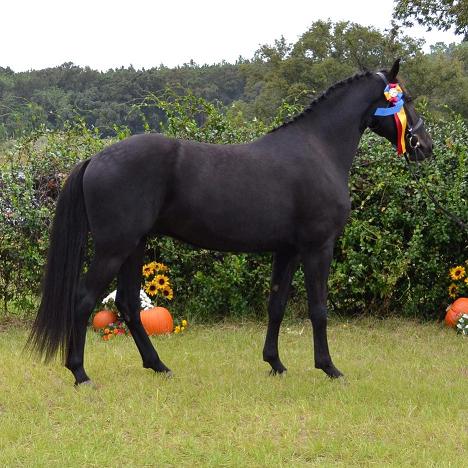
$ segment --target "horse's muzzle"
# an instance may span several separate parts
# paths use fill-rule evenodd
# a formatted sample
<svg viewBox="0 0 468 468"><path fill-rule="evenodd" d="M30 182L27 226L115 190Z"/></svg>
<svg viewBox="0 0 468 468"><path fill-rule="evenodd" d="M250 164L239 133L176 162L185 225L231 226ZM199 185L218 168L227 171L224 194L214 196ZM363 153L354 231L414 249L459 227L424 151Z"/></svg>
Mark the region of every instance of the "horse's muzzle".
<svg viewBox="0 0 468 468"><path fill-rule="evenodd" d="M423 143L421 141L416 135L411 135L407 140L407 153L409 161L421 161L425 159L431 158L433 155L433 145L432 140L427 141Z"/></svg>

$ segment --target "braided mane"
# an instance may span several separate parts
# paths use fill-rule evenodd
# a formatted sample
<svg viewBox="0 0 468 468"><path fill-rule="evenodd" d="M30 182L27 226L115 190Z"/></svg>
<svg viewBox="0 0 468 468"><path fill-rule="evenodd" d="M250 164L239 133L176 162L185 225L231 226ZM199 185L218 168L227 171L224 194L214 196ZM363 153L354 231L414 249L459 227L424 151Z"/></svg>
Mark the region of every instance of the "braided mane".
<svg viewBox="0 0 468 468"><path fill-rule="evenodd" d="M269 132L270 133L274 132L297 121L314 110L317 105L331 96L336 90L341 88L353 82L373 75L373 72L367 71L366 72L358 73L334 84L325 91L311 102L307 108L306 108L300 113L294 116Z"/></svg>

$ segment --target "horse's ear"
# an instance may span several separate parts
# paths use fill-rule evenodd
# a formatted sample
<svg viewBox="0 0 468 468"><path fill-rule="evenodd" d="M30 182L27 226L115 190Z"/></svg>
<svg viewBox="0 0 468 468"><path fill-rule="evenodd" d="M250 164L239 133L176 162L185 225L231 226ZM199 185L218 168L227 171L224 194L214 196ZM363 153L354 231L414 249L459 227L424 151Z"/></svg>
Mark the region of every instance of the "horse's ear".
<svg viewBox="0 0 468 468"><path fill-rule="evenodd" d="M395 81L399 71L400 61L402 59L398 58L397 58L394 63L391 69L388 74L388 78L390 82L391 82Z"/></svg>

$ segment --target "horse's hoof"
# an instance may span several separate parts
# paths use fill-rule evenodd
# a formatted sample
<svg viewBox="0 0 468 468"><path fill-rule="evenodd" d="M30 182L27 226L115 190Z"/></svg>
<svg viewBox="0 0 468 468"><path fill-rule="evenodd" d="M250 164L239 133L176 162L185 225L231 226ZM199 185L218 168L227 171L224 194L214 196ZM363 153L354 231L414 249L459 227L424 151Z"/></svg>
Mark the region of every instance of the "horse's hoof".
<svg viewBox="0 0 468 468"><path fill-rule="evenodd" d="M143 368L150 369L152 369L154 372L163 374L164 373L171 373L172 371L166 366L165 366L163 362L159 361L155 363L153 362L143 363Z"/></svg>
<svg viewBox="0 0 468 468"><path fill-rule="evenodd" d="M278 357L270 358L266 358L264 355L264 361L268 363L271 367L269 374L271 376L281 375L285 373L287 369L282 363Z"/></svg>
<svg viewBox="0 0 468 468"><path fill-rule="evenodd" d="M343 374L340 372L339 372L335 374L327 374L328 377L333 380L337 379L344 380L345 378L344 374Z"/></svg>
<svg viewBox="0 0 468 468"><path fill-rule="evenodd" d="M174 377L174 373L170 369L163 365L151 369L157 374L167 378L171 378Z"/></svg>
<svg viewBox="0 0 468 468"><path fill-rule="evenodd" d="M331 379L336 379L344 377L344 374L337 369L334 365L331 365L321 369L327 374L327 376Z"/></svg>
<svg viewBox="0 0 468 468"><path fill-rule="evenodd" d="M271 369L269 372L269 376L275 376L282 377L286 377L287 371L287 369L285 368L281 370L279 370Z"/></svg>
<svg viewBox="0 0 468 468"><path fill-rule="evenodd" d="M75 382L74 387L77 389L87 387L94 389L97 389L97 385L91 380L89 379L82 382Z"/></svg>

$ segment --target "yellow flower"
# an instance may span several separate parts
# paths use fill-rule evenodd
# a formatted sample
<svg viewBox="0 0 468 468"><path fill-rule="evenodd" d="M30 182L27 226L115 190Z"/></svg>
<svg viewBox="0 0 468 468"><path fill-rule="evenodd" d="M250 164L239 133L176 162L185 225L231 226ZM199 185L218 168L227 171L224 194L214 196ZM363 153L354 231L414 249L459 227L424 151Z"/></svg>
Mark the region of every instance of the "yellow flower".
<svg viewBox="0 0 468 468"><path fill-rule="evenodd" d="M143 265L142 272L143 276L148 277L156 271L156 262L152 262L148 264Z"/></svg>
<svg viewBox="0 0 468 468"><path fill-rule="evenodd" d="M456 284L453 283L449 286L448 290L449 294L450 297L455 298L457 294L458 290L458 288Z"/></svg>
<svg viewBox="0 0 468 468"><path fill-rule="evenodd" d="M185 328L183 325L181 328L181 332L182 332L186 329Z"/></svg>
<svg viewBox="0 0 468 468"><path fill-rule="evenodd" d="M451 279L456 281L465 277L465 268L461 266L457 266L451 269L450 270L450 275Z"/></svg>
<svg viewBox="0 0 468 468"><path fill-rule="evenodd" d="M176 326L174 330L174 334L175 332L176 334L180 333L181 329L181 328L180 326Z"/></svg>
<svg viewBox="0 0 468 468"><path fill-rule="evenodd" d="M181 322L183 327L186 327L188 324L187 320L183 319L185 320L181 320L183 321Z"/></svg>
<svg viewBox="0 0 468 468"><path fill-rule="evenodd" d="M153 281L157 286L158 289L163 290L164 290L164 288L169 286L169 279L166 275L158 274Z"/></svg>
<svg viewBox="0 0 468 468"><path fill-rule="evenodd" d="M172 288L168 285L163 288L165 289L162 289L162 293L165 298L169 300L172 300L173 298L173 292Z"/></svg>
<svg viewBox="0 0 468 468"><path fill-rule="evenodd" d="M161 263L156 263L156 271L168 271L168 267L165 264Z"/></svg>
<svg viewBox="0 0 468 468"><path fill-rule="evenodd" d="M151 296L152 296L156 295L158 291L158 286L154 279L153 281L149 282L146 283L144 289L147 294Z"/></svg>

